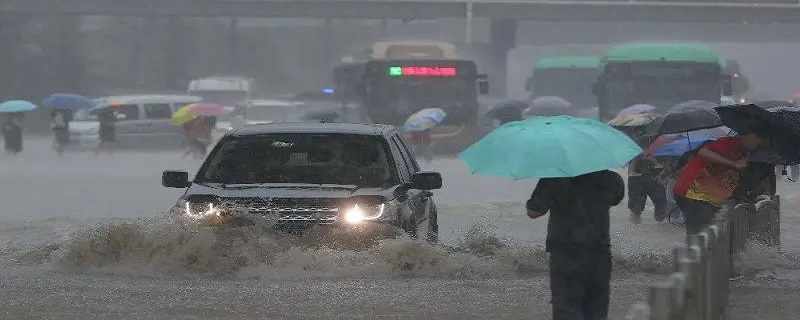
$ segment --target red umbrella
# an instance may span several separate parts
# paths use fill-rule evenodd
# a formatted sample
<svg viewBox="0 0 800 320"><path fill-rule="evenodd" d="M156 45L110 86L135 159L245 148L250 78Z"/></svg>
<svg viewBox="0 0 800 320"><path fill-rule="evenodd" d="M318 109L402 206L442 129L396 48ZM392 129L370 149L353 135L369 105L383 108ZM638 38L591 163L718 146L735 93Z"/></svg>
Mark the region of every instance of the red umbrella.
<svg viewBox="0 0 800 320"><path fill-rule="evenodd" d="M196 103L188 106L189 110L188 111L189 114L197 116L218 116L227 114L228 112L223 106L215 104L209 103Z"/></svg>
<svg viewBox="0 0 800 320"><path fill-rule="evenodd" d="M647 149L645 153L647 154L651 154L666 144L675 141L680 136L678 135L663 135L654 140Z"/></svg>

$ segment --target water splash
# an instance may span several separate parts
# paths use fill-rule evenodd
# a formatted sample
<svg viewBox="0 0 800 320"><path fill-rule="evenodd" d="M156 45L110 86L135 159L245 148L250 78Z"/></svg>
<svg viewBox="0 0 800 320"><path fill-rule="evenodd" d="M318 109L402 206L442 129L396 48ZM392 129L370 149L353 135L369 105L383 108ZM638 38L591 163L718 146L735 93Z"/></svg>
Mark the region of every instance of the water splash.
<svg viewBox="0 0 800 320"><path fill-rule="evenodd" d="M222 227L165 219L112 222L78 230L63 241L41 245L18 253L15 260L19 264L48 267L70 272L90 273L94 272L151 276L184 277L189 276L279 278L402 277L431 277L453 279L486 278L513 278L544 275L548 269L548 256L540 245L527 245L497 238L493 227L485 222L479 222L462 231L456 243L434 245L410 238L395 228L315 228L302 235L283 233L259 224L233 227ZM622 255L614 259L618 272L666 272L670 266L665 257L648 253L640 256Z"/></svg>

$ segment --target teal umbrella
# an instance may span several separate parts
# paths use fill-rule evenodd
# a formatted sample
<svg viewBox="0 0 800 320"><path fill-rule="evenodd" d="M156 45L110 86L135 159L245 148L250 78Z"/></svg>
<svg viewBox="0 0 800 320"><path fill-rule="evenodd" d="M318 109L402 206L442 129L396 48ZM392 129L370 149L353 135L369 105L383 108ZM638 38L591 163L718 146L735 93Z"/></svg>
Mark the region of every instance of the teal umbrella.
<svg viewBox="0 0 800 320"><path fill-rule="evenodd" d="M36 105L30 102L22 100L9 100L0 104L0 113L26 112L35 110L37 107Z"/></svg>
<svg viewBox="0 0 800 320"><path fill-rule="evenodd" d="M511 122L499 127L457 156L467 164L474 174L496 175L514 179L572 177L606 169L621 167L644 151L625 134L601 122L585 118L575 118L568 116L556 116L554 117L535 117L522 121Z"/></svg>

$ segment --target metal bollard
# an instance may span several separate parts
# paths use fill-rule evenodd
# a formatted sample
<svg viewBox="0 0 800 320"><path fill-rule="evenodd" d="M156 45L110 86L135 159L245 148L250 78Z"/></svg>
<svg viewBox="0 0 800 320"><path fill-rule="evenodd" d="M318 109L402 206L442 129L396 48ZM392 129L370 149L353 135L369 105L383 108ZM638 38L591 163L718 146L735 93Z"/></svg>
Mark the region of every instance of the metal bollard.
<svg viewBox="0 0 800 320"><path fill-rule="evenodd" d="M649 295L651 318L653 320L674 320L671 300L672 288L668 283L657 283L649 288Z"/></svg>
<svg viewBox="0 0 800 320"><path fill-rule="evenodd" d="M704 231L701 233L689 236L688 243L700 249L699 259L700 263L697 274L696 283L698 289L696 297L698 301L700 315L700 319L706 319L706 315L708 314L708 299L707 301L708 293L707 294L708 287L706 286L707 280L707 269L706 264L708 263L707 250L708 237L707 233Z"/></svg>
<svg viewBox="0 0 800 320"><path fill-rule="evenodd" d="M760 201L756 205L756 215L758 218L758 223L754 226L755 230L753 235L754 239L767 246L779 246L780 242L780 211L778 202L769 199Z"/></svg>
<svg viewBox="0 0 800 320"><path fill-rule="evenodd" d="M686 300L684 314L685 315L684 319L691 320L703 320L700 303L701 291L700 270L702 267L700 259L701 255L701 249L696 246L690 246L686 248L687 256L682 258L679 262L679 272L686 276L685 282L686 282L685 288Z"/></svg>
<svg viewBox="0 0 800 320"><path fill-rule="evenodd" d="M720 235L719 258L720 264L719 283L721 292L719 301L720 309L719 318L724 319L727 314L726 310L729 301L730 283L728 280L732 273L732 261L730 253L730 243L731 239L730 234L730 225L727 220L727 216L717 222L717 225L720 231Z"/></svg>
<svg viewBox="0 0 800 320"><path fill-rule="evenodd" d="M730 287L729 277L734 273L733 259L744 250L748 241L752 239L764 242L768 245L780 245L780 198L776 196L772 199L765 199L755 204L742 204L722 210L711 225L705 228L699 234L687 236L687 245L673 249L673 266L675 270L667 280L651 287L649 305L651 312L651 319L666 320L716 320L725 319L727 315L726 309L729 301Z"/></svg>
<svg viewBox="0 0 800 320"><path fill-rule="evenodd" d="M670 278L670 282L672 286L672 307L673 309L672 316L674 320L682 320L686 319L687 291L687 278L685 274L681 273L673 273Z"/></svg>
<svg viewBox="0 0 800 320"><path fill-rule="evenodd" d="M705 272L706 276L705 282L706 292L706 304L707 302L706 315L706 319L717 319L717 310L718 280L718 276L717 267L719 264L717 257L717 251L718 231L715 225L706 227L704 232L708 236L707 240Z"/></svg>

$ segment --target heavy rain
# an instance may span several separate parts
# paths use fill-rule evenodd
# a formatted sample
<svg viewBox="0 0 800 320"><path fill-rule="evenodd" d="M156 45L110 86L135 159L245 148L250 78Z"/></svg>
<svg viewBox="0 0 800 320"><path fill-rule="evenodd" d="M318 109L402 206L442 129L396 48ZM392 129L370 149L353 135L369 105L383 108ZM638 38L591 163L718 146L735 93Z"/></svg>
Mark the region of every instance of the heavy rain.
<svg viewBox="0 0 800 320"><path fill-rule="evenodd" d="M549 254L545 248L550 215L535 220L526 215L526 204L539 179L514 171L514 156L497 152L487 155L506 161L508 174L482 175L461 152L502 129L543 117L598 120L623 131L635 121L662 119L665 124L637 153L660 155L659 139L702 130L716 139L731 134L724 116L717 124L665 133L668 116L683 102L708 102L711 106L749 104L795 112L800 76L797 2L770 0L655 5L634 1L613 5L578 2L477 0L383 1L168 1L14 0L0 2L0 117L5 149L0 161L0 319L554 319ZM797 298L800 285L800 196L796 163L784 158L776 171L774 188L763 197L780 198L778 243L750 241L733 258L724 319L800 319ZM664 215L650 200L642 209L629 204L627 187L624 200L610 210L611 277L608 319L660 319L649 289L676 271L672 249L687 245L685 221L670 202ZM628 180L632 177L631 156L615 166L563 175L568 178L605 168ZM536 162L559 150L522 145ZM660 195L671 201L674 178L661 180ZM652 117L616 117L633 105ZM623 58L619 51L655 47ZM690 145L705 141L706 134L686 138ZM200 199L228 199L232 204Z"/></svg>

